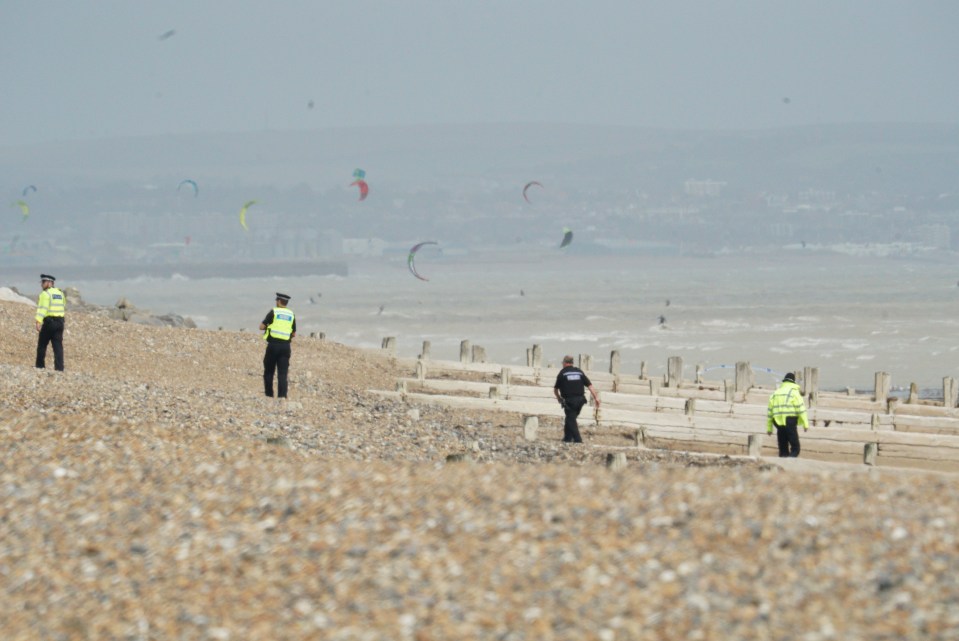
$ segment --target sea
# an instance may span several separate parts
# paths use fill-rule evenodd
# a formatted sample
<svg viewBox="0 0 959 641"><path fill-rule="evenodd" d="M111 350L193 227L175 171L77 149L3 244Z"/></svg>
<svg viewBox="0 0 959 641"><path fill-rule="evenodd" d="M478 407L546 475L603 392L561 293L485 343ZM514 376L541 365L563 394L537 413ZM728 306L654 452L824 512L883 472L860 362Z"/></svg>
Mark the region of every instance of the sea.
<svg viewBox="0 0 959 641"><path fill-rule="evenodd" d="M759 383L774 383L786 372L817 366L822 389L871 391L877 371L889 372L895 390L917 384L925 396L941 395L943 377L959 377L959 269L948 256L933 259L792 251L704 256L580 255L557 252L492 252L451 255L431 246L421 249L412 268L404 255L348 259L347 275L189 277L189 270L162 278L138 275L133 267L111 279L62 282L77 287L86 301L111 306L122 297L156 314L173 313L192 318L199 328L253 331L272 306L276 291L290 295L300 337L323 334L329 340L361 348L380 348L385 337L394 337L398 357L417 357L428 340L432 358L458 360L462 341L484 348L487 362L525 366L529 347L540 345L545 363L558 366L564 354L591 356L593 370L608 371L611 355L618 351L623 375L638 374L644 362L650 376L665 374L669 357L682 357L685 378L692 378L701 364L708 380L732 379L737 361L749 362Z"/></svg>

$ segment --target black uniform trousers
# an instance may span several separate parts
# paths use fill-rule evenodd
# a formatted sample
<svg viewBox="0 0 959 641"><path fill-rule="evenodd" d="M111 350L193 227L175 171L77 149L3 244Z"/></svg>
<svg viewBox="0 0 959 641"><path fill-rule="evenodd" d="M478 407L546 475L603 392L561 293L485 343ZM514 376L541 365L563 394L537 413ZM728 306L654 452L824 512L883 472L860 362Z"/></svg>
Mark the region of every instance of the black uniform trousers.
<svg viewBox="0 0 959 641"><path fill-rule="evenodd" d="M291 354L290 341L267 342L266 352L263 359L264 369L263 377L265 393L269 398L274 396L273 388L274 370L277 375L277 396L281 398L287 398L288 380L288 371Z"/></svg>
<svg viewBox="0 0 959 641"><path fill-rule="evenodd" d="M789 416L785 418L787 423L783 426L776 425L778 446L779 448L779 457L798 457L800 452L800 443L798 433L798 417L794 416Z"/></svg>
<svg viewBox="0 0 959 641"><path fill-rule="evenodd" d="M45 368L45 363L46 353L48 345L52 343L55 370L60 371L64 370L63 334L64 330L64 317L49 317L44 317L38 337L36 357L36 368Z"/></svg>
<svg viewBox="0 0 959 641"><path fill-rule="evenodd" d="M565 414L563 442L578 443L583 443L578 427L577 419L583 406L587 403L585 396L573 396L571 397L564 397L563 404Z"/></svg>

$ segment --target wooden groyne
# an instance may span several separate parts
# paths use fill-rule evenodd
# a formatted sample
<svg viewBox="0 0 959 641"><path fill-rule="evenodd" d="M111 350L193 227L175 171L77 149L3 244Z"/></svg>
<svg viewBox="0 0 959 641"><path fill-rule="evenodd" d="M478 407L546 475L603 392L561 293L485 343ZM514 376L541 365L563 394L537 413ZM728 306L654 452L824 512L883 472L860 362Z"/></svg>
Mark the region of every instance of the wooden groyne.
<svg viewBox="0 0 959 641"><path fill-rule="evenodd" d="M638 373L626 373L618 351L611 352L608 371L593 370L591 355L578 354L578 364L589 376L600 396L600 408L585 407L580 422L587 432L609 447L641 447L748 456L778 456L777 437L765 435L767 401L778 383L757 384L755 372L748 362L739 362L727 369L730 378L713 379L701 364L689 369L680 357L669 357L664 376L649 376L646 362L639 363ZM891 375L876 371L872 391L827 391L819 389L819 368L805 366L794 369L808 408L811 429L801 435L803 458L876 466L959 472L959 388L955 379L944 377L942 400L920 399L914 384L907 398L891 395ZM396 390L379 390L380 394L424 402L518 414L517 425L528 438L537 431L529 422L563 416L551 392L559 366L544 365L542 346L534 345L527 349L525 366L507 366L485 362L485 350L464 340L456 360L437 359L428 340L416 359L396 359L409 373L397 381ZM381 347L395 357L395 338L384 339Z"/></svg>

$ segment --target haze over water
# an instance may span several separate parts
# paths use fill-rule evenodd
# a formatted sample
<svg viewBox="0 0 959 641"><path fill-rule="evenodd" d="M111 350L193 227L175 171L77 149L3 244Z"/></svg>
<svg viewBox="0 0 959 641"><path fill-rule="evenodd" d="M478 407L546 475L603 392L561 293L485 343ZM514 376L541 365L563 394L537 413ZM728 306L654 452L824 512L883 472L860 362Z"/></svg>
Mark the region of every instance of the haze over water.
<svg viewBox="0 0 959 641"><path fill-rule="evenodd" d="M425 339L431 341L433 358L457 360L462 339L485 348L488 361L525 366L527 347L542 345L545 362L556 366L564 353L592 355L594 369L607 372L611 350L620 351L623 373L638 373L644 360L650 375L662 375L670 355L684 358L686 378L694 377L696 363L711 368L743 361L780 373L808 366L820 367L820 387L872 389L875 371L888 371L895 387L916 383L923 389L941 390L943 376L959 377L956 307L959 291L956 268L947 262L861 257L795 251L748 257L725 255L713 258L566 255L558 251L532 255L445 256L437 250L421 252L416 266L430 281L419 281L408 272L405 256L352 261L348 277L330 276L190 280L184 277L72 283L88 301L112 306L121 295L157 314L171 312L192 317L199 327L253 330L272 305L275 291L291 294L301 338L320 331L330 340L364 348L378 348L385 336L396 336L399 356L416 357ZM707 379L733 378L732 368L709 371ZM778 376L757 370L756 382L772 383Z"/></svg>

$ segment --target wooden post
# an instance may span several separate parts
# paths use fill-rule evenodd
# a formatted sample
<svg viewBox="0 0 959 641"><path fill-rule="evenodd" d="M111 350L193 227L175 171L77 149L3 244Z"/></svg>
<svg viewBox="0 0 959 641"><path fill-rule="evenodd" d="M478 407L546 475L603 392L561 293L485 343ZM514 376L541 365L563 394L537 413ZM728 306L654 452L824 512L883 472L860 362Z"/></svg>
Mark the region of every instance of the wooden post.
<svg viewBox="0 0 959 641"><path fill-rule="evenodd" d="M646 426L641 426L635 429L634 436L634 440L637 447L646 447Z"/></svg>
<svg viewBox="0 0 959 641"><path fill-rule="evenodd" d="M431 342L427 340L424 340L422 346L422 350L420 355L420 359L426 360L430 359L431 351Z"/></svg>
<svg viewBox="0 0 959 641"><path fill-rule="evenodd" d="M875 431L879 429L880 425L880 419L878 414L874 413L871 416L871 430Z"/></svg>
<svg viewBox="0 0 959 641"><path fill-rule="evenodd" d="M524 416L524 438L528 441L535 441L537 438L538 420L538 416L531 416Z"/></svg>
<svg viewBox="0 0 959 641"><path fill-rule="evenodd" d="M421 361L417 361L415 367L415 375L418 380L423 381L426 377L426 369L425 364Z"/></svg>
<svg viewBox="0 0 959 641"><path fill-rule="evenodd" d="M400 394L404 394L407 392L407 388L406 381L397 381L396 390L396 391L402 393Z"/></svg>
<svg viewBox="0 0 959 641"><path fill-rule="evenodd" d="M471 355L470 342L469 340L462 340L460 346L460 363L469 363Z"/></svg>
<svg viewBox="0 0 959 641"><path fill-rule="evenodd" d="M760 457L762 448L762 436L758 434L749 434L747 441L747 455L753 457Z"/></svg>
<svg viewBox="0 0 959 641"><path fill-rule="evenodd" d="M735 388L729 385L728 381L724 379L723 384L724 397L725 401L731 403L735 402Z"/></svg>
<svg viewBox="0 0 959 641"><path fill-rule="evenodd" d="M622 452L611 453L613 452L607 454L606 461L606 467L615 473L626 469L628 464L626 454Z"/></svg>
<svg viewBox="0 0 959 641"><path fill-rule="evenodd" d="M396 347L396 337L384 337L382 341L382 349L389 351L391 353L395 353Z"/></svg>
<svg viewBox="0 0 959 641"><path fill-rule="evenodd" d="M489 399L500 399L500 394L498 386L490 386L488 396Z"/></svg>
<svg viewBox="0 0 959 641"><path fill-rule="evenodd" d="M919 400L918 385L913 381L910 385L910 389L908 398L907 403L912 404L917 404Z"/></svg>
<svg viewBox="0 0 959 641"><path fill-rule="evenodd" d="M579 354L578 358L579 360L579 368L585 372L592 371L592 360L590 354Z"/></svg>
<svg viewBox="0 0 959 641"><path fill-rule="evenodd" d="M695 413L696 399L694 398L688 398L685 402L684 411L685 415L691 416Z"/></svg>
<svg viewBox="0 0 959 641"><path fill-rule="evenodd" d="M945 408L956 408L959 401L959 388L957 385L956 379L949 377L943 377L943 402Z"/></svg>
<svg viewBox="0 0 959 641"><path fill-rule="evenodd" d="M737 362L735 372L735 392L747 392L754 386L753 373L749 362Z"/></svg>
<svg viewBox="0 0 959 641"><path fill-rule="evenodd" d="M702 384L703 380L704 367L701 363L696 365L695 382L697 384Z"/></svg>
<svg viewBox="0 0 959 641"><path fill-rule="evenodd" d="M507 367L503 367L501 370L501 384L508 387L510 384L511 373L511 369Z"/></svg>
<svg viewBox="0 0 959 641"><path fill-rule="evenodd" d="M818 401L819 367L804 367L803 378L803 392L806 397L808 407L815 407Z"/></svg>
<svg viewBox="0 0 959 641"><path fill-rule="evenodd" d="M653 378L649 379L650 394L653 396L658 396L661 383L660 379Z"/></svg>
<svg viewBox="0 0 959 641"><path fill-rule="evenodd" d="M876 372L875 375L874 396L874 400L879 403L885 404L888 399L891 386L891 379L889 374L885 372Z"/></svg>
<svg viewBox="0 0 959 641"><path fill-rule="evenodd" d="M534 344L532 348L532 358L531 367L538 368L542 367L542 349L540 345Z"/></svg>
<svg viewBox="0 0 959 641"><path fill-rule="evenodd" d="M642 380L646 380L648 377L648 372L647 365L646 361L641 361L639 378Z"/></svg>
<svg viewBox="0 0 959 641"><path fill-rule="evenodd" d="M876 460L878 452L878 443L864 443L864 456L863 461L865 465L874 466L876 465Z"/></svg>
<svg viewBox="0 0 959 641"><path fill-rule="evenodd" d="M667 387L672 388L676 388L680 387L683 375L683 361L682 357L674 356L668 358L667 369Z"/></svg>
<svg viewBox="0 0 959 641"><path fill-rule="evenodd" d="M612 350L610 356L609 373L615 376L619 375L620 369L620 354L618 350Z"/></svg>
<svg viewBox="0 0 959 641"><path fill-rule="evenodd" d="M472 348L472 362L479 363L486 363L486 355L485 348L475 345Z"/></svg>

